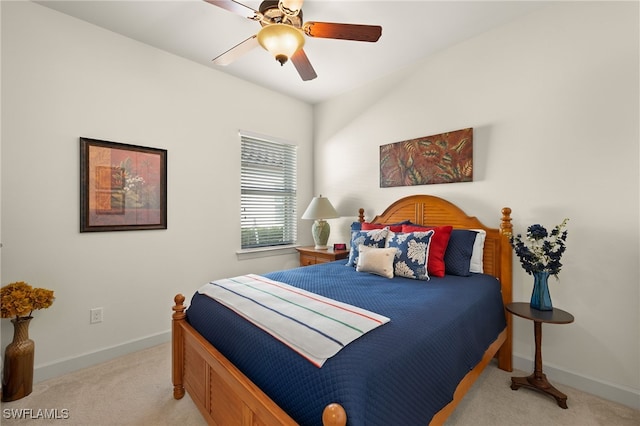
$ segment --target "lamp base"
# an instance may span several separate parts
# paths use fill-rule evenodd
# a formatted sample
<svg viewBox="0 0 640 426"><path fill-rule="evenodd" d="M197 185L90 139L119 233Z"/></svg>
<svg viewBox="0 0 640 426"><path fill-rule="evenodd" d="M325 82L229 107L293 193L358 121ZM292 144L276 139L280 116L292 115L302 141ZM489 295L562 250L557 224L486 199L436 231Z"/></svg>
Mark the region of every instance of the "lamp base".
<svg viewBox="0 0 640 426"><path fill-rule="evenodd" d="M328 248L327 244L330 232L330 227L329 223L324 220L316 220L312 226L312 233L315 244L315 249L322 250L327 250Z"/></svg>

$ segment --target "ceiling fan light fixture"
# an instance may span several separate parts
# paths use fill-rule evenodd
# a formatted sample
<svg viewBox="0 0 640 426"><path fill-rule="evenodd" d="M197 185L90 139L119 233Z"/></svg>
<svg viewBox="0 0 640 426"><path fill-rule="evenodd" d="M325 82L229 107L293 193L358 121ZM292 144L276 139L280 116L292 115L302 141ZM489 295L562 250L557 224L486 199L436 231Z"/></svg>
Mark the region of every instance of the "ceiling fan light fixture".
<svg viewBox="0 0 640 426"><path fill-rule="evenodd" d="M286 15L291 16L297 16L301 10L303 4L303 0L279 0L278 4L278 8Z"/></svg>
<svg viewBox="0 0 640 426"><path fill-rule="evenodd" d="M284 65L291 56L303 47L305 40L302 32L296 28L292 26L284 24L272 24L263 27L257 35L258 42L263 48L272 54L281 65Z"/></svg>

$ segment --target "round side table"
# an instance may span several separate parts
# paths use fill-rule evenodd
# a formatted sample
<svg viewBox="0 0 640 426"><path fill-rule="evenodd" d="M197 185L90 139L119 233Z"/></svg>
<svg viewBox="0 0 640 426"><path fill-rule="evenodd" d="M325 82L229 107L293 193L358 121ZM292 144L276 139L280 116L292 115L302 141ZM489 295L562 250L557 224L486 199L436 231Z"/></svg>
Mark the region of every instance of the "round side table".
<svg viewBox="0 0 640 426"><path fill-rule="evenodd" d="M534 321L535 351L535 367L532 375L524 377L512 377L511 389L516 390L522 387L534 389L542 392L554 397L561 408L567 409L567 396L552 386L547 379L542 368L541 342L542 338L542 323L559 324L566 324L574 321L574 317L569 313L560 309L554 308L550 311L542 311L531 308L529 303L516 302L505 305L506 310L514 315Z"/></svg>

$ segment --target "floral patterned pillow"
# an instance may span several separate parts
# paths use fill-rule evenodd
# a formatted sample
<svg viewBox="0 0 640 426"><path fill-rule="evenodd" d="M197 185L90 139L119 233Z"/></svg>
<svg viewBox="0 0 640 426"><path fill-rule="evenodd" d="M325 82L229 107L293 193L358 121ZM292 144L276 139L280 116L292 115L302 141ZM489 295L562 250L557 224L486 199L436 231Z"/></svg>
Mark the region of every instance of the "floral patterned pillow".
<svg viewBox="0 0 640 426"><path fill-rule="evenodd" d="M388 247L396 248L396 254L394 262L394 275L419 280L429 280L427 265L429 254L429 246L435 230L430 230L425 232L397 233L392 233L389 239Z"/></svg>
<svg viewBox="0 0 640 426"><path fill-rule="evenodd" d="M389 231L388 228L378 229L366 231L353 231L350 244L350 252L348 262L346 265L354 267L357 265L359 254L358 248L361 244L370 247L383 248L386 246L387 238Z"/></svg>

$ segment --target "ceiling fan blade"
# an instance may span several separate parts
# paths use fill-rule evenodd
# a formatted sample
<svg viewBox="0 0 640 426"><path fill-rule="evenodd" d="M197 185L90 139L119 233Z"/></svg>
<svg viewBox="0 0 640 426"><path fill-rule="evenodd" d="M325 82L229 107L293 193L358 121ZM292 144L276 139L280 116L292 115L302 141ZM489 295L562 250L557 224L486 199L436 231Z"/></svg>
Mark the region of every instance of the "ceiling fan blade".
<svg viewBox="0 0 640 426"><path fill-rule="evenodd" d="M253 19L259 12L252 8L241 3L233 0L203 0L206 2L224 9L237 14L243 16ZM247 16L247 11L251 11L254 14L251 16Z"/></svg>
<svg viewBox="0 0 640 426"><path fill-rule="evenodd" d="M303 81L308 81L316 78L317 75L303 49L299 49L291 58L291 60Z"/></svg>
<svg viewBox="0 0 640 426"><path fill-rule="evenodd" d="M304 31L309 37L326 38L373 42L377 42L380 37L382 32L382 27L378 26L354 24L333 23L323 22L315 22L311 21L304 24Z"/></svg>
<svg viewBox="0 0 640 426"><path fill-rule="evenodd" d="M257 35L253 35L220 55L213 59L213 63L216 65L220 65L224 66L228 65L255 47L259 46L257 39Z"/></svg>

